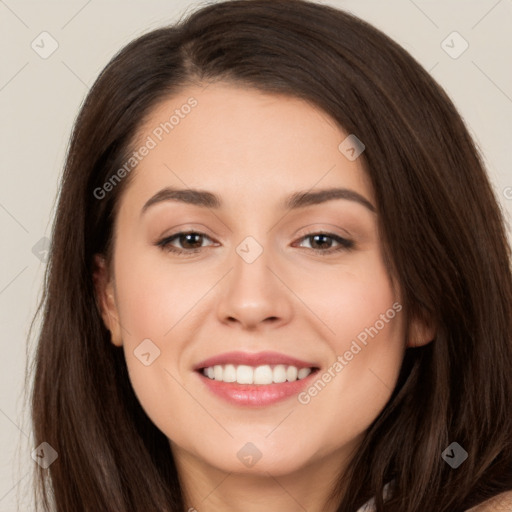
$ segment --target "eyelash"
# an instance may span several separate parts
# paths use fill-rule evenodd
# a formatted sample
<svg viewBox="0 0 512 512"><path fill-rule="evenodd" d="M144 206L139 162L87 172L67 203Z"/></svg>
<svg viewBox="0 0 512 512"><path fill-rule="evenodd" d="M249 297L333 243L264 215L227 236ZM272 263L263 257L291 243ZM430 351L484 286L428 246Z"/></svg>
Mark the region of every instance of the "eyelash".
<svg viewBox="0 0 512 512"><path fill-rule="evenodd" d="M325 256L343 251L349 251L353 249L355 245L352 240L346 239L334 234L321 231L302 236L299 240L304 240L319 235L332 239L341 245L336 248L330 248L326 250L306 248L320 255ZM180 249L170 245L171 242L183 235L197 235L209 238L209 236L203 233L195 231L183 231L163 239L156 243L163 251L169 252L180 255L191 255L200 252L204 247L189 249Z"/></svg>

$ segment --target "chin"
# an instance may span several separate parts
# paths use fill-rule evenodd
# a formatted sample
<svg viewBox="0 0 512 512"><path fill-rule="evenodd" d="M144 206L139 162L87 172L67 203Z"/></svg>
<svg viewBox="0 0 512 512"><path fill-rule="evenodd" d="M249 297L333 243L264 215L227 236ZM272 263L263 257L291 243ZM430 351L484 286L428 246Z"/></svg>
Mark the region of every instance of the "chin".
<svg viewBox="0 0 512 512"><path fill-rule="evenodd" d="M272 443L254 440L256 441L235 442L225 449L214 453L209 453L207 463L225 472L266 477L270 474L277 477L291 474L307 466L310 461L303 446L300 442L288 447L282 445L277 449Z"/></svg>

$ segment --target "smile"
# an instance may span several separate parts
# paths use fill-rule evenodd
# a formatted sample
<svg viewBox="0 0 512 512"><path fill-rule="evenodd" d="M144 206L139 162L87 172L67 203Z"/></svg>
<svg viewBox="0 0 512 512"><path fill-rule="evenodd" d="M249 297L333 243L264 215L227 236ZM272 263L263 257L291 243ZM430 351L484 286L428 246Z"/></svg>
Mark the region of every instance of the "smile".
<svg viewBox="0 0 512 512"><path fill-rule="evenodd" d="M313 368L298 368L292 365L263 365L255 367L244 365L225 364L206 367L202 370L203 374L210 379L227 383L250 384L261 385L278 384L286 382L293 382L306 378L313 370Z"/></svg>

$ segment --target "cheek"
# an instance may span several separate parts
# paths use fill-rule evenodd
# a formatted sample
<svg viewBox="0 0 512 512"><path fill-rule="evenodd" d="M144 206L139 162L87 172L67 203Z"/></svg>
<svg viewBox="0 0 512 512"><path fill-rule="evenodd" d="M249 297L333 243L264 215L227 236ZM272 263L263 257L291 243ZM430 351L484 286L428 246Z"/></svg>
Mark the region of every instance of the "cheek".
<svg viewBox="0 0 512 512"><path fill-rule="evenodd" d="M324 423L326 439L335 440L340 424L344 425L347 435L356 435L368 427L385 405L395 386L405 351L404 334L404 315L400 297L394 290L386 269L379 258L368 254L368 259L359 266L351 266L350 270L333 272L318 281L308 297L312 308L328 329L322 329L330 346L331 359L310 388L299 398L305 409L304 413L312 420L326 410L330 411L331 421Z"/></svg>
<svg viewBox="0 0 512 512"><path fill-rule="evenodd" d="M377 323L377 327L384 337L394 338L399 337L399 332L395 334L392 330L397 330L397 321L389 322L398 316L396 309L401 309L399 304L400 298L393 288L391 280L378 253L372 251L348 261L346 265L334 267L324 267L318 266L301 279L299 294L308 308L324 326L325 336L339 353L348 349L351 341L359 335L363 339L366 331Z"/></svg>
<svg viewBox="0 0 512 512"><path fill-rule="evenodd" d="M124 323L123 341L130 344L139 343L146 338L162 340L192 306L198 291L189 276L184 277L180 269L171 269L155 249L148 250L146 246L131 251L128 256L118 258L116 269L116 279L117 301L119 315Z"/></svg>
<svg viewBox="0 0 512 512"><path fill-rule="evenodd" d="M386 394L392 389L399 370L405 349L404 336L404 315L400 297L395 293L390 279L383 265L367 266L365 278L356 281L350 297L343 296L343 306L346 312L336 326L339 333L336 337L334 343L337 355L342 355L346 365L343 371L347 371L346 379L359 384L363 396L365 389L370 394L380 391Z"/></svg>
<svg viewBox="0 0 512 512"><path fill-rule="evenodd" d="M124 293L120 316L128 328L123 333L123 348L130 381L133 389L141 406L152 421L162 432L166 432L176 421L176 416L180 409L174 405L186 402L188 396L180 384L181 380L179 366L186 338L179 335L179 318L183 316L183 294L178 292L175 287L167 287L161 282L152 279L146 274L124 281ZM178 322L178 327L174 327Z"/></svg>
<svg viewBox="0 0 512 512"><path fill-rule="evenodd" d="M171 425L176 424L176 415L182 415L181 408L193 407L194 403L182 386L181 364L186 358L189 349L187 342L190 337L189 322L204 306L199 300L207 290L206 276L174 268L173 272L161 257L159 262L147 249L137 254L135 250L129 257L118 258L116 268L116 287L118 312L122 327L123 346L130 382L139 401L146 413L161 431L168 432Z"/></svg>

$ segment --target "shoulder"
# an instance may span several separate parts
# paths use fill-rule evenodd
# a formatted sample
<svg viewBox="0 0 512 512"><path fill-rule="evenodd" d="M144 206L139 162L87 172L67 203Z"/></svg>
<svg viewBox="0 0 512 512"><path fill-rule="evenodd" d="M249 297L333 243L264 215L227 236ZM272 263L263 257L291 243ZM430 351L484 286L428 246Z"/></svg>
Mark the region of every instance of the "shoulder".
<svg viewBox="0 0 512 512"><path fill-rule="evenodd" d="M512 491L507 491L496 496L472 508L467 510L466 512L508 512L512 511Z"/></svg>

